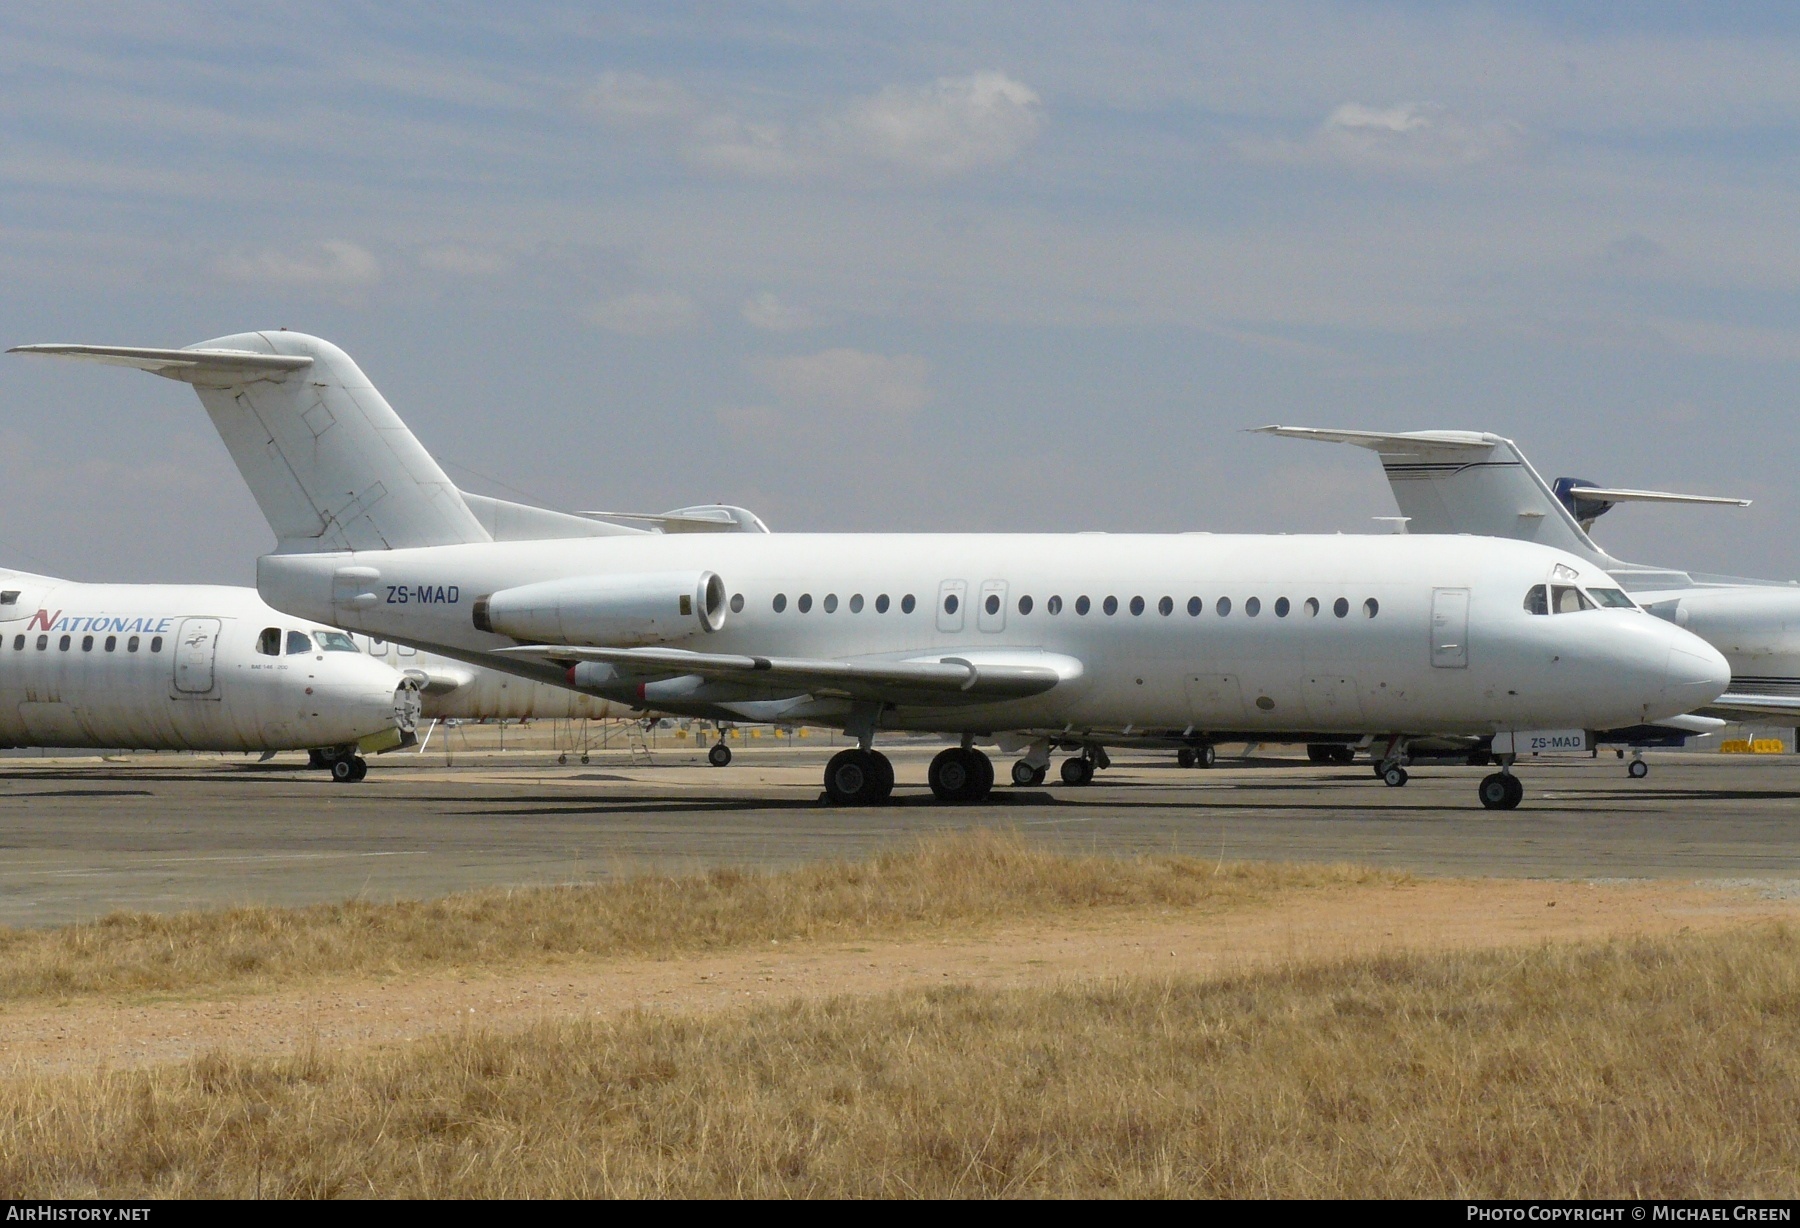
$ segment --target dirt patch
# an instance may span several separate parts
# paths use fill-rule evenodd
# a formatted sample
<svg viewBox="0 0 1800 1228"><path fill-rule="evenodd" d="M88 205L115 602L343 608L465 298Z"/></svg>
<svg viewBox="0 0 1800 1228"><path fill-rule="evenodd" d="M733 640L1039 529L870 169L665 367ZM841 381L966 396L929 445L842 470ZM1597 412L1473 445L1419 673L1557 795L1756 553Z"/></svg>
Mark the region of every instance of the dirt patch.
<svg viewBox="0 0 1800 1228"><path fill-rule="evenodd" d="M1193 916L1170 910L1109 911L1073 920L1062 918L964 937L771 944L766 948L660 959L572 960L518 974L444 972L384 979L344 977L281 993L178 1001L19 1006L0 1011L6 1065L19 1074L180 1061L216 1049L249 1056L290 1054L309 1044L338 1049L406 1042L471 1025L503 1031L549 1020L604 1017L635 1009L705 1012L769 1000L877 993L897 988L960 983L1004 989L1148 973L1205 977L1284 963L1392 951L1439 951L1723 929L1800 916L1800 900L1768 899L1748 890L1659 883L1605 884L1503 880L1440 880L1323 891L1221 915Z"/></svg>

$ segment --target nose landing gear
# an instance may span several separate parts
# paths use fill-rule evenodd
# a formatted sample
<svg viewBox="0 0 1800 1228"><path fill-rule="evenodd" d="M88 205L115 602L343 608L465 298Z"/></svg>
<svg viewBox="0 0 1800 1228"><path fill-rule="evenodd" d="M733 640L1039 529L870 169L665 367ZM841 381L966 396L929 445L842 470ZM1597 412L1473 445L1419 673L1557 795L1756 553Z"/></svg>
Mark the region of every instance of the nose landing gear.
<svg viewBox="0 0 1800 1228"><path fill-rule="evenodd" d="M730 748L724 741L720 741L709 749L707 756L710 766L721 768L728 766L732 759L732 752Z"/></svg>
<svg viewBox="0 0 1800 1228"><path fill-rule="evenodd" d="M1632 759L1627 766L1628 775L1634 779L1643 779L1648 775L1649 767L1647 763L1640 754Z"/></svg>
<svg viewBox="0 0 1800 1228"><path fill-rule="evenodd" d="M362 756L353 754L334 758L330 763L330 770L335 783L348 783L361 781L366 777L368 770L368 763Z"/></svg>

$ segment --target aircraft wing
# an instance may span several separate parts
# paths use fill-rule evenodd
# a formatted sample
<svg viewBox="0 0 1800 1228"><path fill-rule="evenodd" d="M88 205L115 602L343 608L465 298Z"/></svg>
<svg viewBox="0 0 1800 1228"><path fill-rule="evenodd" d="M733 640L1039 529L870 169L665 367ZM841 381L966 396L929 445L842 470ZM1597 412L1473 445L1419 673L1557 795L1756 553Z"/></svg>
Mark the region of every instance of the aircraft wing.
<svg viewBox="0 0 1800 1228"><path fill-rule="evenodd" d="M591 662L613 666L622 681L634 677L697 676L715 681L736 683L780 694L809 693L855 699L930 704L972 704L1029 698L1082 675L1082 663L1071 657L1031 650L926 656L909 659L816 659L697 653L671 649L627 649L555 645L532 645L499 650L503 653L561 662Z"/></svg>
<svg viewBox="0 0 1800 1228"><path fill-rule="evenodd" d="M81 344L45 343L12 347L6 352L44 355L132 367L176 379L188 379L196 373L261 373L270 378L278 378L285 373L312 365L312 358L304 355L285 355L221 349L177 349Z"/></svg>
<svg viewBox="0 0 1800 1228"><path fill-rule="evenodd" d="M1709 704L1696 710L1697 714L1740 723L1764 723L1800 726L1800 696L1739 693L1728 692Z"/></svg>

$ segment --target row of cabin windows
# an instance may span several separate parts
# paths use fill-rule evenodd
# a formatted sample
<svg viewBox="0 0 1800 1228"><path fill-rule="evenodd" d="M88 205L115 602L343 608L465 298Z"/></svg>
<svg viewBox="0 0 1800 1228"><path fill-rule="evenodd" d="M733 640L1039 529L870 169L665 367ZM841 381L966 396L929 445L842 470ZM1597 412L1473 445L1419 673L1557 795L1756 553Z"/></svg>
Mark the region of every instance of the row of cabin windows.
<svg viewBox="0 0 1800 1228"><path fill-rule="evenodd" d="M1293 604L1285 595L1274 600L1271 608L1277 618L1287 618L1293 610ZM1241 609L1247 617L1257 617L1264 607L1261 598L1253 596L1246 599ZM1335 618L1347 618L1352 607L1348 598L1337 597L1330 608ZM1044 601L1044 611L1052 616L1062 613L1065 599L1054 594ZM1086 616L1094 606L1088 595L1080 595L1072 602L1075 615ZM1308 617L1317 617L1324 608L1318 598L1308 598L1299 605ZM1018 615L1029 616L1036 607L1033 597L1024 594L1017 599ZM989 616L1000 613L1001 597L991 592L984 599L984 609ZM1234 608L1231 597L1219 597L1213 607L1219 617L1229 616ZM1144 597L1133 596L1126 605L1133 617L1145 614L1147 607ZM1187 614L1196 617L1203 613L1207 604L1196 595L1186 601ZM1174 598L1164 595L1155 607L1161 616L1171 616L1176 609ZM1362 601L1361 608L1365 618L1375 618L1379 611L1379 602L1373 596ZM1119 598L1108 595L1099 603L1105 616L1119 613ZM813 607L813 595L803 592L794 603L797 612L808 613ZM944 613L955 614L960 606L960 598L952 592L943 596ZM825 613L835 613L840 604L837 594L827 594L819 605ZM864 610L864 597L861 593L851 595L846 606L853 614ZM788 608L788 597L780 592L772 600L773 611L780 614ZM877 613L885 613L891 608L888 594L880 594L873 603ZM915 598L909 593L900 600L901 612L911 614L916 607ZM732 612L742 612L744 601L740 593L731 597Z"/></svg>
<svg viewBox="0 0 1800 1228"><path fill-rule="evenodd" d="M133 635L124 640L124 652L135 653L140 650L141 636ZM120 648L120 636L106 635L102 647L105 652L114 652ZM81 651L93 652L96 642L96 636L84 635L81 640ZM148 652L160 653L163 646L163 636L150 637ZM41 634L36 637L35 648L40 652L49 648L50 635ZM19 634L13 638L13 651L22 651L26 649L27 635ZM72 635L65 634L59 637L58 646L59 651L69 651L72 646Z"/></svg>

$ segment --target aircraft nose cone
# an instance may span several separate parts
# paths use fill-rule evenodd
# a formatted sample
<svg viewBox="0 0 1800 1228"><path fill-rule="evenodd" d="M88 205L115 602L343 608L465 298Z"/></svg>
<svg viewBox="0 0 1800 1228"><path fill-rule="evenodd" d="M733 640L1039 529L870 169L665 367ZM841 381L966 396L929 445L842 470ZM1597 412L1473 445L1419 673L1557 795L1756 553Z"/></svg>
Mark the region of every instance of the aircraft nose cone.
<svg viewBox="0 0 1800 1228"><path fill-rule="evenodd" d="M1730 665L1722 655L1700 640L1691 646L1670 648L1665 669L1665 696L1690 708L1702 706L1714 700L1729 688L1731 677Z"/></svg>

